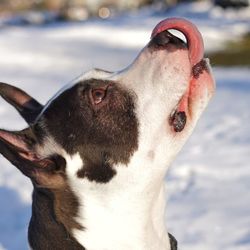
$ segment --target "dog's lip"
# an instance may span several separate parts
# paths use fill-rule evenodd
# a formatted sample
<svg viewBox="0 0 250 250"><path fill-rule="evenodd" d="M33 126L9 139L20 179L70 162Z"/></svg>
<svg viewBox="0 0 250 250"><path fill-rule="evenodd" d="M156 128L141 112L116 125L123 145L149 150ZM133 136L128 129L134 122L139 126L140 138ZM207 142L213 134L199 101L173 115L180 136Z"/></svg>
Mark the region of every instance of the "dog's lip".
<svg viewBox="0 0 250 250"><path fill-rule="evenodd" d="M171 29L175 29L183 33L187 40L187 45L189 50L189 54L190 62L192 67L194 66L202 60L204 56L204 45L202 37L196 26L194 24L187 20L182 18L167 18L156 25L156 26L153 30L151 35L151 39L161 32Z"/></svg>
<svg viewBox="0 0 250 250"><path fill-rule="evenodd" d="M209 61L208 59L204 59L198 64L196 65L197 69L194 69L198 72L193 72L192 76L191 78L187 89L170 115L170 124L172 127L173 123L173 118L175 113L184 112L185 112L187 120L189 120L193 118L194 113L193 109L194 105L195 102L199 101L204 103L204 100L209 100L214 94L216 86L215 82L212 75L211 74L209 66ZM181 132L179 131L174 131L177 132Z"/></svg>

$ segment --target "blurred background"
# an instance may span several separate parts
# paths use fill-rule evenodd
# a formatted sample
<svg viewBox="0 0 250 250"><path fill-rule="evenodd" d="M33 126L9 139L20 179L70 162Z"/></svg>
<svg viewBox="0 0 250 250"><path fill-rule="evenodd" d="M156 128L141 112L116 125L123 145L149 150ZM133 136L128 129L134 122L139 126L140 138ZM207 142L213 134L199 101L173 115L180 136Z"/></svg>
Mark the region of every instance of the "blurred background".
<svg viewBox="0 0 250 250"><path fill-rule="evenodd" d="M0 26L19 25L46 25L57 22L79 22L97 18L102 19L111 19L129 11L135 13L141 9L150 8L156 14L171 11L179 4L186 4L194 2L207 2L209 1L196 0L113 0L9 0L0 0ZM234 37L228 42L226 47L227 51L221 51L210 56L215 64L226 65L250 65L250 59L249 42L250 37L247 31L240 41L234 42ZM250 0L210 0L209 2L215 7L221 8L230 15L230 12L237 11L245 9L244 13L249 11Z"/></svg>
<svg viewBox="0 0 250 250"><path fill-rule="evenodd" d="M9 83L21 88L32 95L42 103L46 103L50 97L64 85L82 73L94 67L112 71L121 70L131 63L150 38L151 31L158 22L167 17L178 16L188 19L197 25L204 39L206 56L210 58L217 86L217 92L200 121L192 136L169 170L166 178L167 200L168 204L166 221L168 229L178 240L180 249L187 250L250 250L250 92L250 0L203 0L198 1L184 0L0 0L0 81ZM28 180L23 176L0 155L0 250L23 250L28 249L26 241L27 227L30 217L32 187ZM0 99L0 128L17 130L25 128L26 124L9 105ZM180 33L172 31L177 35L185 39Z"/></svg>

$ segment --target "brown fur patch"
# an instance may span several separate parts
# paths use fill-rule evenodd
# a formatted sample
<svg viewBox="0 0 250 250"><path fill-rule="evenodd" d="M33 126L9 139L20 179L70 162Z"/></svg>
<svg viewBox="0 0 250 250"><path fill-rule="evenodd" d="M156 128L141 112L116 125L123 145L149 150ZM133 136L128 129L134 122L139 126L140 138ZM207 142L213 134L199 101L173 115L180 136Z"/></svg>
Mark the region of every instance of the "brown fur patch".
<svg viewBox="0 0 250 250"><path fill-rule="evenodd" d="M74 194L66 184L65 189L51 190L43 188L35 188L33 194L32 215L31 220L29 226L29 232L28 234L30 246L35 250L58 249L66 250L70 249L79 250L84 250L85 248L78 243L72 236L72 229L83 229L74 219L77 215L79 205L77 199Z"/></svg>

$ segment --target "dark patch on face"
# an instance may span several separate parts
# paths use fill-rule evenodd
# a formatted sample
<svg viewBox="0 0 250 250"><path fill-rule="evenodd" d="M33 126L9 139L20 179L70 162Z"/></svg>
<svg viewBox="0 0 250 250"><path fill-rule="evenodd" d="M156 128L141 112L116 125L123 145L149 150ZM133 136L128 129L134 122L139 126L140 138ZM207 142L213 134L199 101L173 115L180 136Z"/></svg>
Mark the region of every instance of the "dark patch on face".
<svg viewBox="0 0 250 250"><path fill-rule="evenodd" d="M102 161L96 163L91 160L93 159L85 159L85 163L84 168L80 169L77 173L77 175L79 178L83 178L85 177L89 179L91 181L95 181L101 183L106 183L113 178L113 177L116 173L117 172L113 169L108 161L109 158L107 154L105 154L99 158Z"/></svg>
<svg viewBox="0 0 250 250"><path fill-rule="evenodd" d="M154 37L153 37L148 46L152 52L159 50L166 50L170 52L171 52L175 51L179 49L187 49L187 47L185 43L179 38L167 31L163 31L159 33Z"/></svg>
<svg viewBox="0 0 250 250"><path fill-rule="evenodd" d="M200 74L205 70L205 71L209 72L208 66L206 60L202 59L204 60L201 60L200 62L193 66L192 71L192 73L195 79L198 79Z"/></svg>
<svg viewBox="0 0 250 250"><path fill-rule="evenodd" d="M135 95L122 87L117 82L94 79L90 79L79 83L66 90L55 99L43 113L38 124L45 124L46 128L58 144L59 144L71 155L79 152L84 164L83 168L78 173L78 177L85 177L92 181L104 183L109 181L116 173L112 166L117 163L129 164L128 163L132 155L138 146L138 122L135 113ZM93 94L95 89L105 89L106 92L102 101L97 103L93 102Z"/></svg>

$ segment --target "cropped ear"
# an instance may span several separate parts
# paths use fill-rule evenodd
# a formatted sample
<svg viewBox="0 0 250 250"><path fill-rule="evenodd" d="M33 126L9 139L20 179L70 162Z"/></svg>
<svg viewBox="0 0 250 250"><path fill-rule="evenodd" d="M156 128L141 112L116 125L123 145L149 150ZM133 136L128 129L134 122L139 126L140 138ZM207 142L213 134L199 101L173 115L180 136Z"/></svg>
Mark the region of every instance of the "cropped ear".
<svg viewBox="0 0 250 250"><path fill-rule="evenodd" d="M52 188L58 188L65 184L65 168L66 164L65 159L61 156L56 154L45 158L41 157L37 152L36 147L37 149L38 144L37 140L31 128L26 129L21 131L16 132L12 132L4 130L0 130L0 153L21 171L21 172L32 180L33 184L41 187Z"/></svg>
<svg viewBox="0 0 250 250"><path fill-rule="evenodd" d="M16 109L25 120L28 124L32 124L35 120L41 111L43 107L43 105L42 105L22 90L18 88L5 83L0 82L0 95L9 103L16 108Z"/></svg>

